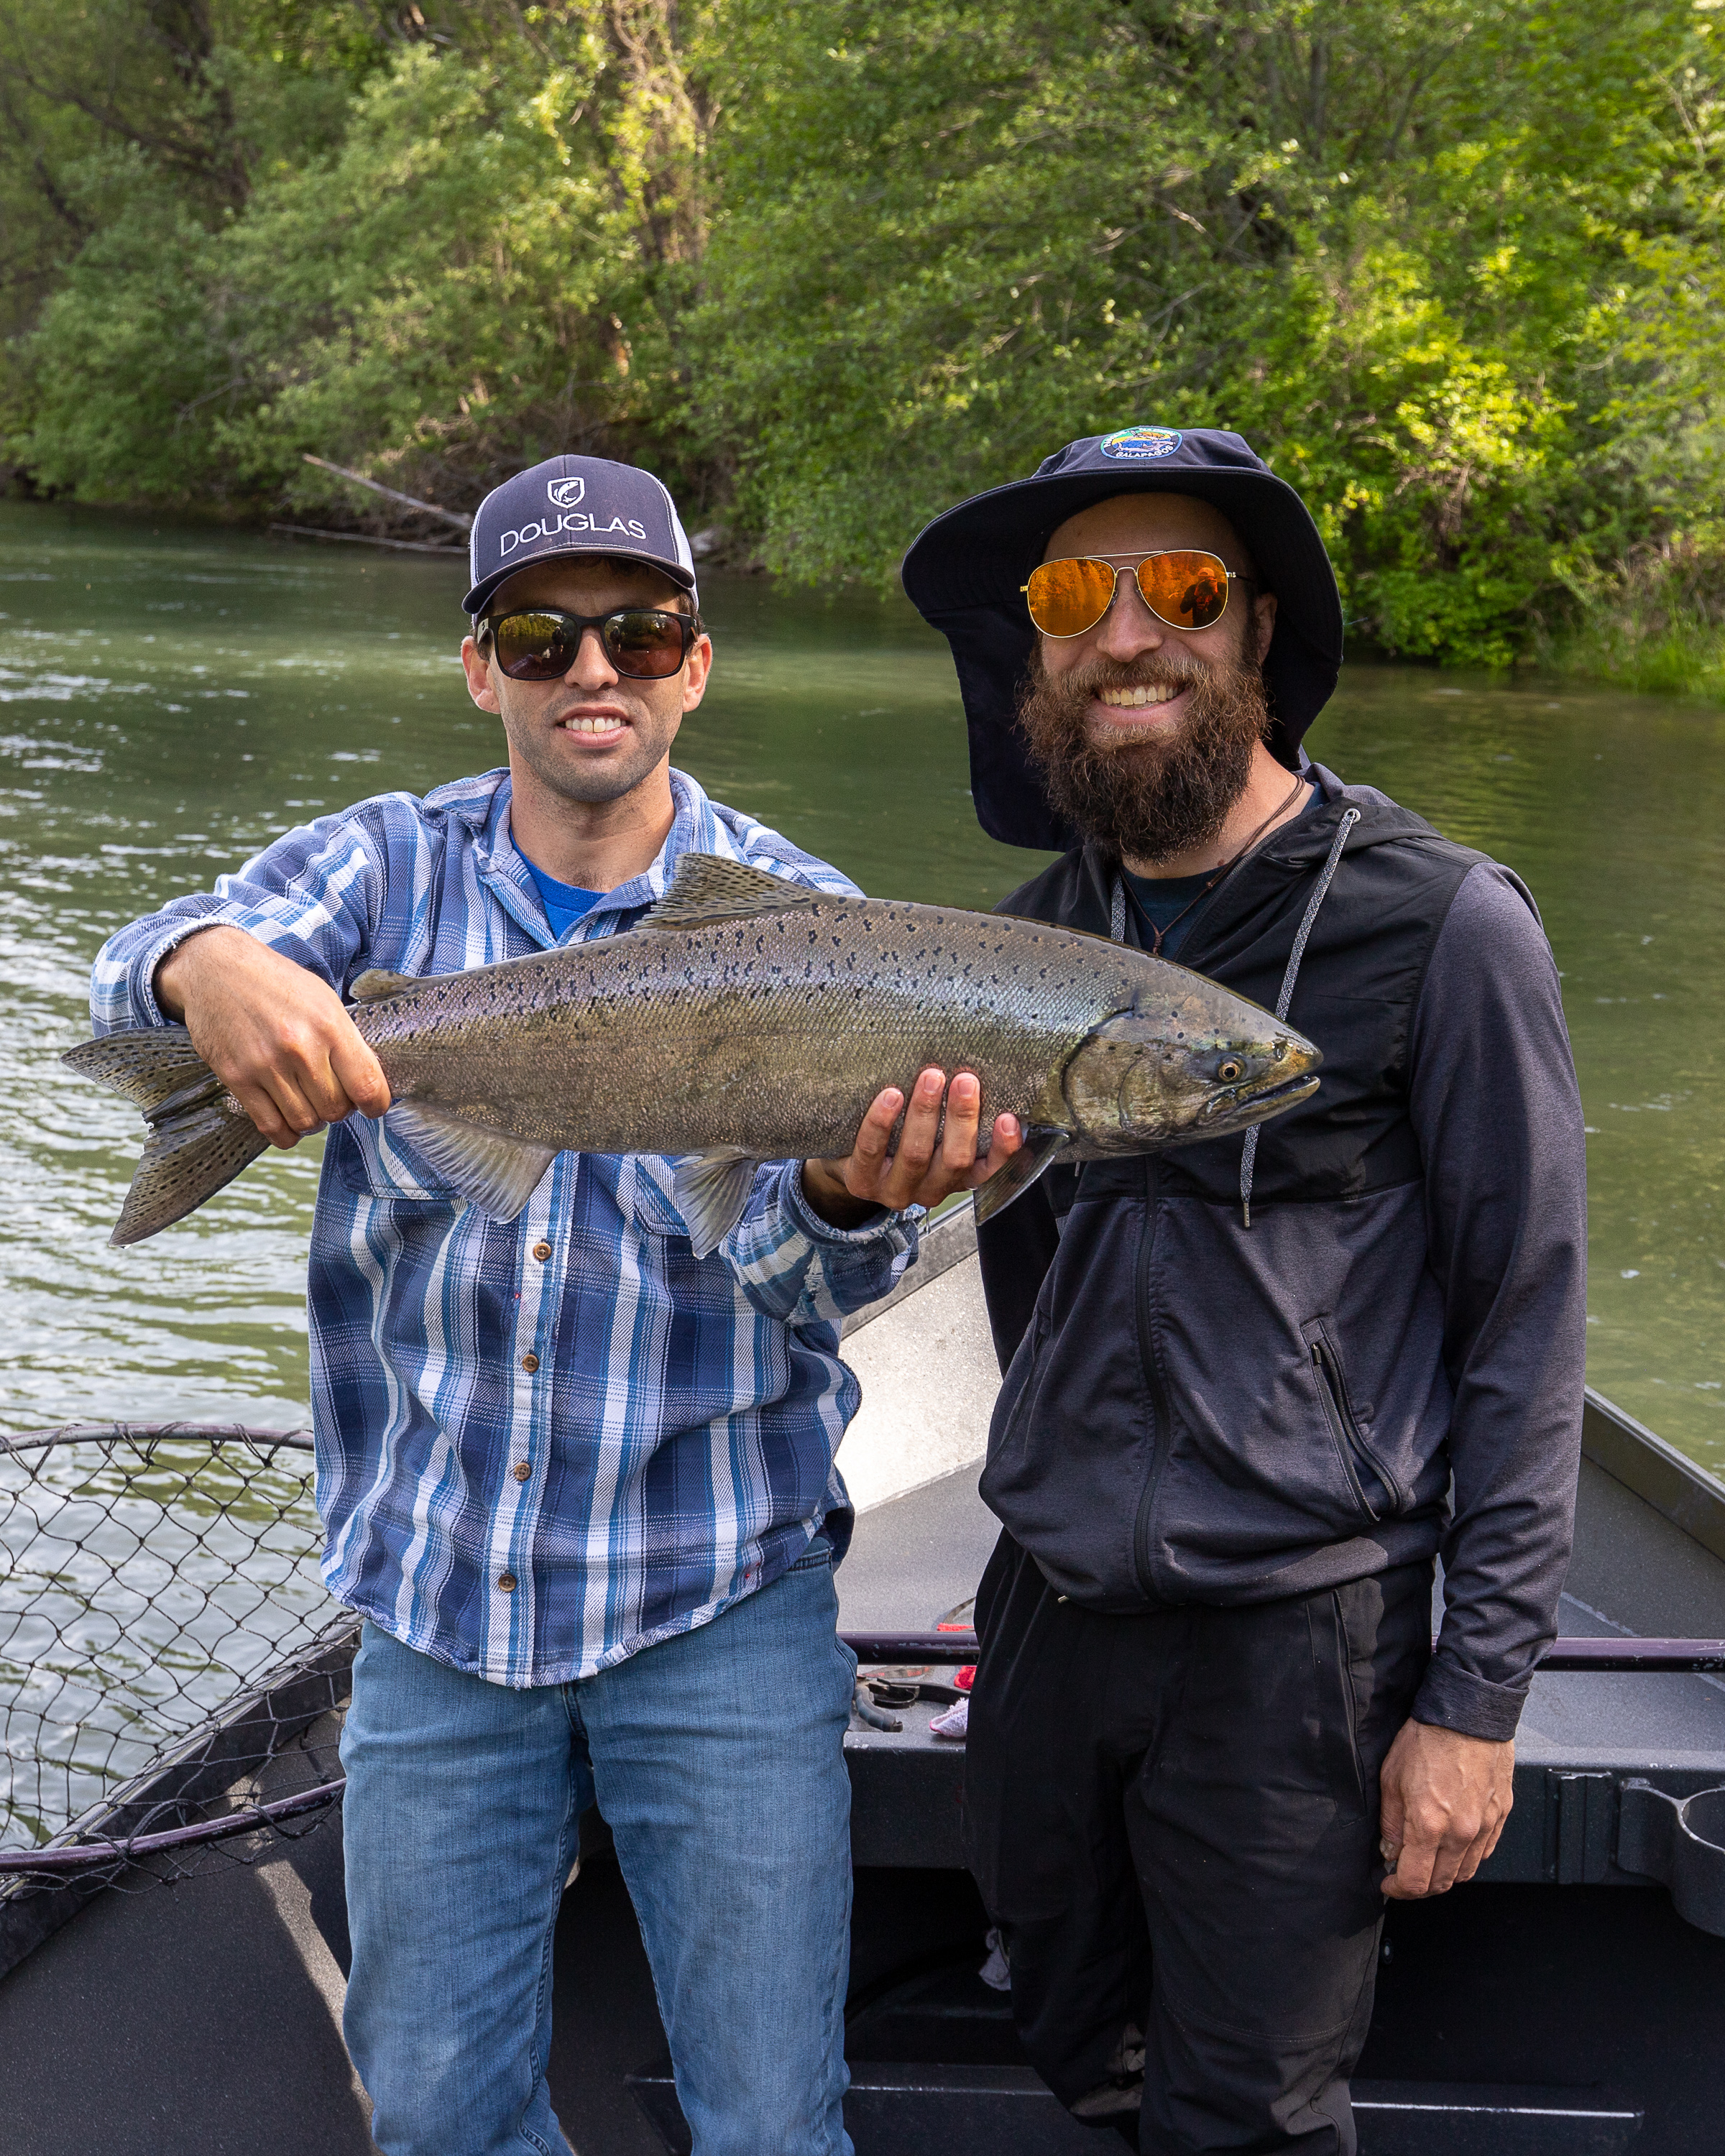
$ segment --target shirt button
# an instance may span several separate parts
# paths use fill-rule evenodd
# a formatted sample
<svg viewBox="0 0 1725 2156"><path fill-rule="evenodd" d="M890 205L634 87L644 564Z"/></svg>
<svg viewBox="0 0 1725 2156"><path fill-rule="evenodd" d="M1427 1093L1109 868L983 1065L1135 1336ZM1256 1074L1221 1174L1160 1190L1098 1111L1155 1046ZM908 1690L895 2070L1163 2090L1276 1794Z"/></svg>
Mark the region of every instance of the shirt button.
<svg viewBox="0 0 1725 2156"><path fill-rule="evenodd" d="M542 1263L548 1260L552 1255L552 1246L547 1242L542 1241L534 1245L531 1254L536 1260Z"/></svg>
<svg viewBox="0 0 1725 2156"><path fill-rule="evenodd" d="M520 1482L524 1482L530 1478L531 1472L531 1464L527 1461L524 1460L516 1464L512 1470L513 1476Z"/></svg>
<svg viewBox="0 0 1725 2156"><path fill-rule="evenodd" d="M512 1573L506 1572L499 1575L496 1584L500 1590L506 1594L513 1592L516 1584L516 1578Z"/></svg>
<svg viewBox="0 0 1725 2156"><path fill-rule="evenodd" d="M522 1358L521 1366L524 1371L531 1374L537 1371L539 1368L539 1358L534 1354L530 1353Z"/></svg>

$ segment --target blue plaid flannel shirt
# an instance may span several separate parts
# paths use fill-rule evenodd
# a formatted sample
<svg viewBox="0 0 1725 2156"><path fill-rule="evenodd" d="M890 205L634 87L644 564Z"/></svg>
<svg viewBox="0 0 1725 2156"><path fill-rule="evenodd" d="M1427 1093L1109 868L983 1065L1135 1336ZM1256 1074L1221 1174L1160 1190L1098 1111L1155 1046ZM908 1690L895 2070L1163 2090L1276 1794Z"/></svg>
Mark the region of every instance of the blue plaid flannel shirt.
<svg viewBox="0 0 1725 2156"><path fill-rule="evenodd" d="M830 1228L806 1206L794 1163L761 1169L745 1216L719 1252L696 1262L671 1197L671 1161L560 1153L516 1223L500 1226L460 1201L388 1124L356 1116L329 1132L309 1258L309 1313L318 1492L329 1589L397 1639L451 1666L515 1687L572 1681L707 1620L785 1572L825 1525L841 1552L850 1517L834 1456L860 1394L838 1353L841 1318L887 1292L916 1254L914 1216L891 1215L852 1233ZM494 772L416 797L388 793L288 833L206 895L184 897L111 937L93 968L91 1014L98 1032L162 1022L151 983L162 957L199 926L231 923L280 950L341 991L368 966L424 976L491 963L554 943L537 891L510 835L508 773ZM675 825L651 868L604 897L571 932L569 942L627 929L665 890L683 852L711 851L831 892L855 889L836 872L674 772Z"/></svg>

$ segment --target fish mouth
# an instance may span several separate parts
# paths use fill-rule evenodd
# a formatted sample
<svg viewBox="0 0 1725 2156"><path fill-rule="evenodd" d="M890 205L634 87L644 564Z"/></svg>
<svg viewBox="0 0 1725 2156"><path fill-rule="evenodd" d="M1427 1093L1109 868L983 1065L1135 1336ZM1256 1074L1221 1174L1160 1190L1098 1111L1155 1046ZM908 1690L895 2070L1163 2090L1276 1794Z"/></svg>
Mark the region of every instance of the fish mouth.
<svg viewBox="0 0 1725 2156"><path fill-rule="evenodd" d="M1307 1070L1244 1096L1252 1105L1274 1104L1277 1106L1289 1105L1309 1096L1318 1087L1319 1077L1316 1071Z"/></svg>
<svg viewBox="0 0 1725 2156"><path fill-rule="evenodd" d="M1253 1089L1235 1088L1214 1096L1200 1112L1199 1122L1208 1125L1226 1117L1257 1121L1270 1116L1311 1096L1320 1083L1317 1073L1309 1070L1270 1085Z"/></svg>

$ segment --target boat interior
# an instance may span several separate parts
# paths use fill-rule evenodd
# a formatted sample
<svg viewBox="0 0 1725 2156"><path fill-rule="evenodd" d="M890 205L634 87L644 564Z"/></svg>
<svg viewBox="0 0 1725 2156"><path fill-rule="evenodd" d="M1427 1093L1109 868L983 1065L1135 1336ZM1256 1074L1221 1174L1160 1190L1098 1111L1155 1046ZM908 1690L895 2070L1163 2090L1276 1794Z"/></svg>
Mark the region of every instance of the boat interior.
<svg viewBox="0 0 1725 2156"><path fill-rule="evenodd" d="M1478 1880L1430 1903L1390 1910L1372 2030L1353 2090L1363 2156L1700 2156L1719 2148L1725 2099L1725 1675L1669 1643L1725 1640L1725 1488L1604 1402L1589 1396L1576 1552L1562 1610L1564 1646L1536 1681L1518 1747L1516 1808L1501 1845ZM208 1862L182 1884L84 1896L13 1892L1 1902L0 2054L7 2064L3 2155L364 2156L374 2144L339 2030L347 1957L339 1805L272 1840L249 1863ZM1113 2144L1068 2116L1022 2061L1004 1994L984 1979L988 1921L959 1855L963 1746L929 1729L953 1700L951 1666L930 1661L906 1677L849 1737L856 1907L847 2009L850 2131L860 2156L1045 2156ZM976 1487L996 1375L966 1207L932 1227L922 1264L846 1337L865 1403L839 1455L860 1517L838 1581L847 1634L932 1634L942 1620L962 1625L995 1533ZM589 1814L557 1929L552 2094L575 2156L659 2156L689 2147L634 1914L601 1820ZM334 1760L334 1716L306 1735Z"/></svg>

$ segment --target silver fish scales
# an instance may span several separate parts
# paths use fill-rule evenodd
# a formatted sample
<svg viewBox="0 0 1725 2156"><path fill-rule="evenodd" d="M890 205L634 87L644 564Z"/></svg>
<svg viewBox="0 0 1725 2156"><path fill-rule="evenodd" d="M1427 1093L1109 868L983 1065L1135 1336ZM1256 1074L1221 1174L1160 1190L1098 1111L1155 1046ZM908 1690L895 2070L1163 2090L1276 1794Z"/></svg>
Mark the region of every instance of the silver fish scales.
<svg viewBox="0 0 1725 2156"><path fill-rule="evenodd" d="M420 981L373 970L352 983L357 1026L377 1054L392 1090L391 1127L449 1183L498 1219L515 1217L558 1150L678 1156L677 1202L701 1255L734 1226L760 1161L847 1155L868 1106L886 1085L908 1089L924 1066L974 1071L982 1084L983 1126L1009 1111L1025 1127L1026 1145L978 1196L983 1218L1017 1195L1053 1160L1142 1152L1242 1129L1310 1096L1320 1053L1261 1008L1185 969L1098 938L1009 917L889 901L832 897L714 855L684 856L670 893L631 932ZM151 1128L115 1241L139 1240L193 1209L264 1148L179 1028L111 1035L69 1053L68 1062L139 1100Z"/></svg>

